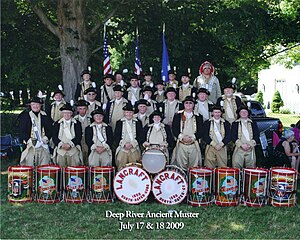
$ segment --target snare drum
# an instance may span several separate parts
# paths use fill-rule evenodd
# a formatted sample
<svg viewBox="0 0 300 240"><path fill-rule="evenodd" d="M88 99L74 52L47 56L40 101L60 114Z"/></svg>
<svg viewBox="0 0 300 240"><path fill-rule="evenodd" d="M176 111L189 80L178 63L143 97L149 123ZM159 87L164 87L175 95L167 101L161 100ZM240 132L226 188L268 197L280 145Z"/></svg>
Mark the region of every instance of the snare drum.
<svg viewBox="0 0 300 240"><path fill-rule="evenodd" d="M118 199L123 202L130 204L137 204L145 201L148 197L150 193L151 189L151 181L149 176L146 171L137 165L130 165L121 169L116 175L114 179L114 191Z"/></svg>
<svg viewBox="0 0 300 240"><path fill-rule="evenodd" d="M215 189L216 199L215 201L216 205L223 206L237 206L239 202L240 188L239 190L240 180L240 170L236 168L229 168L224 167L215 169Z"/></svg>
<svg viewBox="0 0 300 240"><path fill-rule="evenodd" d="M166 155L158 148L148 148L143 152L142 157L142 161L143 167L148 173L153 174L158 173L165 169L166 164L167 160Z"/></svg>
<svg viewBox="0 0 300 240"><path fill-rule="evenodd" d="M64 169L64 181L63 179L64 185L64 201L70 203L81 203L86 201L87 189L87 179L88 167L84 166L69 166Z"/></svg>
<svg viewBox="0 0 300 240"><path fill-rule="evenodd" d="M99 166L95 167L91 167L90 170L90 198L91 202L104 203L113 201L112 190L112 184L114 172L114 167L110 166Z"/></svg>
<svg viewBox="0 0 300 240"><path fill-rule="evenodd" d="M154 196L157 201L163 204L169 205L173 205L181 203L185 198L187 194L188 188L185 174L183 170L177 167L172 165L166 166L166 170L156 175L153 181L152 191Z"/></svg>
<svg viewBox="0 0 300 240"><path fill-rule="evenodd" d="M242 197L244 205L248 206L261 207L266 205L267 201L267 188L268 170L261 168L252 169L250 168L245 168L243 171L243 189L242 193L243 197Z"/></svg>
<svg viewBox="0 0 300 240"><path fill-rule="evenodd" d="M291 168L272 168L270 172L270 202L273 206L282 207L280 206L285 206L290 207L295 205L296 203L296 196L297 176L297 172L295 169Z"/></svg>
<svg viewBox="0 0 300 240"><path fill-rule="evenodd" d="M213 169L209 168L203 168L205 167L201 168L190 168L189 171L189 194L188 203L193 206L206 206L211 205L214 199L213 196Z"/></svg>
<svg viewBox="0 0 300 240"><path fill-rule="evenodd" d="M60 166L54 165L42 165L37 167L36 174L36 201L38 202L51 204L56 203L60 201L61 189L61 170Z"/></svg>
<svg viewBox="0 0 300 240"><path fill-rule="evenodd" d="M35 169L31 166L12 166L8 168L8 198L9 202L16 203L24 203L32 201L33 176L33 169Z"/></svg>

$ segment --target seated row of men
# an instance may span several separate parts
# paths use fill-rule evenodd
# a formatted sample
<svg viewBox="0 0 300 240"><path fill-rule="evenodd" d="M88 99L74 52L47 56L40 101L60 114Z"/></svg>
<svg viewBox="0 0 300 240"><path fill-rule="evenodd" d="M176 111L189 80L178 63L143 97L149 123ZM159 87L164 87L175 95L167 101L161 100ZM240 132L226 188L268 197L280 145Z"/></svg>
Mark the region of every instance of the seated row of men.
<svg viewBox="0 0 300 240"><path fill-rule="evenodd" d="M48 144L53 147L52 161L61 166L72 166L86 164L93 166L101 166L112 165L114 160L118 170L128 163L141 162L142 150L154 146L164 152L169 162L186 170L190 167L203 166L200 145L201 141L206 143L204 161L204 166L211 167L220 167L227 166L227 145L232 141L235 145L233 156L233 167L255 167L255 154L254 147L259 142L257 125L249 119L249 111L246 106L239 107L235 113L238 118L232 124L221 117L226 107L216 106L212 107L206 120L195 108L196 102L192 96L186 96L182 103L182 109L175 111L171 119L166 119L167 112L171 110L167 107L163 112L162 106L151 110L148 121L141 122L139 115L147 115L147 108L151 106L148 100L142 98L136 102L135 107L123 97L123 91L120 86L115 86L115 99L107 103L106 112L101 106L93 110L87 116L89 102L84 100L77 101L76 106L79 114L73 117L73 108L68 102L58 109L62 115L54 123L48 115L41 110L43 101L36 97L31 100L30 105L31 111L20 114L20 139L26 143L26 148L22 154L21 159L21 165L38 165L50 163L50 155ZM176 91L169 87L166 92L176 95ZM210 93L204 89L205 95ZM121 110L114 112L117 108Z"/></svg>

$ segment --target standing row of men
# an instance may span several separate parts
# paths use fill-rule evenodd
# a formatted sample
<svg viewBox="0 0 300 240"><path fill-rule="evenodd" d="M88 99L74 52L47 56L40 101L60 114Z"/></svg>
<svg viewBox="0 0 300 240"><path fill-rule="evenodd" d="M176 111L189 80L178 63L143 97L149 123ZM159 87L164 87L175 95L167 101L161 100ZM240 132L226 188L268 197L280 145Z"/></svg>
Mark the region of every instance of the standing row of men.
<svg viewBox="0 0 300 240"><path fill-rule="evenodd" d="M52 161L62 166L88 164L92 166L105 165L112 165L112 158L119 169L129 162L138 162L141 158L141 150L148 149L154 145L160 149L172 163L184 169L202 165L201 148L204 155L204 165L208 167L221 167L227 165L227 145L233 140L235 147L232 166L243 167L246 159L245 166L255 166L255 160L254 146L258 141L257 126L248 118L249 112L242 104L240 98L233 95L234 87L230 84L225 86L222 98L219 81L214 75L214 66L208 62L204 62L200 67L199 71L200 75L196 78L193 85L189 84L190 78L188 73L181 76L182 85L178 86L174 72L169 72L169 80L167 84L161 81L157 83L155 89L150 74L145 74L145 80L140 88L138 76L134 75L130 78L130 85L126 89L122 74L108 75L104 76L104 84L99 88L92 82L90 73L86 70L82 72L83 82L78 85L75 96L77 114L73 117L74 108L63 100L64 94L61 89L53 93L54 102L46 110L47 114L41 110L43 101L38 98L33 98L30 103L31 110L20 115L21 140L26 144L26 148L21 157L21 165L35 165L46 164L50 162L50 155L48 144L53 150Z"/></svg>

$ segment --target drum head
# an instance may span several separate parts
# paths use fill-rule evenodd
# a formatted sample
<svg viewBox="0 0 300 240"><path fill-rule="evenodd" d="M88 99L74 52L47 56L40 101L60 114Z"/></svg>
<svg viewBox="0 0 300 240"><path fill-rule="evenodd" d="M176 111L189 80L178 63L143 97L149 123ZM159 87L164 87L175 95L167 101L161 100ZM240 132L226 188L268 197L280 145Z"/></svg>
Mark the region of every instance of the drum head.
<svg viewBox="0 0 300 240"><path fill-rule="evenodd" d="M187 183L183 175L178 172L172 171L163 171L156 176L153 181L153 185L152 188L153 194L157 201L163 204L170 205L178 204L179 203L183 201L187 194L188 188Z"/></svg>
<svg viewBox="0 0 300 240"><path fill-rule="evenodd" d="M166 163L166 158L162 151L155 149L150 149L152 150L145 151L144 155L143 153L142 161L143 167L147 172L152 173L158 173L162 171L165 167Z"/></svg>
<svg viewBox="0 0 300 240"><path fill-rule="evenodd" d="M149 175L142 169L138 167L134 166L130 166L122 169L117 173L114 179L114 191L119 200L126 203L133 204L137 204L146 200L151 190L151 181Z"/></svg>

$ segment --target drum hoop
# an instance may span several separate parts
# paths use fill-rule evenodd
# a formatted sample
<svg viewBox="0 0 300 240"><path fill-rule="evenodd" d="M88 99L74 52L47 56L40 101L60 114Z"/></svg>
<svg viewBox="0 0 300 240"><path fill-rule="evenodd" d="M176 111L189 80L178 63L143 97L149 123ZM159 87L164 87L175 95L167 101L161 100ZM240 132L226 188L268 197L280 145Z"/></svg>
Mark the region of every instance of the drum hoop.
<svg viewBox="0 0 300 240"><path fill-rule="evenodd" d="M49 172L53 173L57 172L61 170L61 167L57 165L53 165L49 164L50 165L43 165L37 166L36 170L38 170L36 171L40 173L45 172Z"/></svg>
<svg viewBox="0 0 300 240"><path fill-rule="evenodd" d="M221 167L223 168L217 168L215 169L215 173L238 173L236 174L240 173L240 169L236 168L231 168L227 167L229 168L225 168Z"/></svg>
<svg viewBox="0 0 300 240"><path fill-rule="evenodd" d="M261 175L266 174L266 175L268 174L268 170L263 168L244 168L243 171L245 173L249 173L253 175Z"/></svg>
<svg viewBox="0 0 300 240"><path fill-rule="evenodd" d="M297 173L297 170L293 168L281 167L274 167L276 168L271 168L270 170L271 174L275 172L276 173L280 173L288 175L293 175ZM284 172L280 170L290 171L288 172Z"/></svg>
<svg viewBox="0 0 300 240"><path fill-rule="evenodd" d="M210 173L213 174L214 170L213 168L201 167L192 167L188 169L188 172L191 174L202 174L202 173L206 174L206 173L210 175ZM200 169L206 170L208 171L199 172L195 172Z"/></svg>
<svg viewBox="0 0 300 240"><path fill-rule="evenodd" d="M146 200L148 197L151 191L152 187L152 183L150 179L150 177L146 171L140 167L138 166L131 166L135 164L126 164L126 166L124 167L119 171L115 174L113 181L113 191L118 199L122 202L129 204L138 204ZM125 200L120 197L119 196L116 191L115 186L115 184L114 184L117 177L120 171L121 172L124 168L128 168L130 167L134 167L138 168L144 172L148 177L149 181L149 185L150 185L148 192L146 195L145 199L142 199L137 202L130 202ZM128 165L130 166L127 166Z"/></svg>
<svg viewBox="0 0 300 240"><path fill-rule="evenodd" d="M33 171L34 169L34 167L32 166L10 166L8 169L9 172L24 172Z"/></svg>
<svg viewBox="0 0 300 240"><path fill-rule="evenodd" d="M71 167L69 166L64 169L64 173L84 173L88 172L88 167L86 166L73 166Z"/></svg>
<svg viewBox="0 0 300 240"><path fill-rule="evenodd" d="M114 167L112 166L101 166L103 167L97 166L96 167L94 166L90 168L90 172L93 173L110 173L114 171Z"/></svg>

